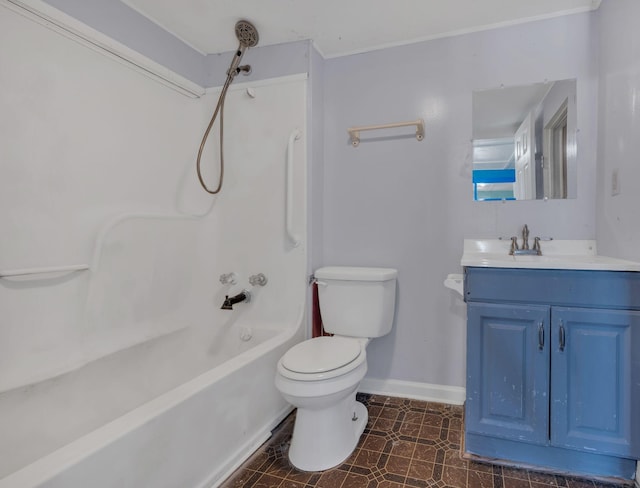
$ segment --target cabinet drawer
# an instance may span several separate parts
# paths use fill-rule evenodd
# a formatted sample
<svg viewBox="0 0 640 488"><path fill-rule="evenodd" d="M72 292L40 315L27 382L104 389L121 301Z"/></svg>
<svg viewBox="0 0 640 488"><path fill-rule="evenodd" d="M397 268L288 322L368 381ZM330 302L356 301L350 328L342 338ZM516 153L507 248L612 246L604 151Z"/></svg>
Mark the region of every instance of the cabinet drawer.
<svg viewBox="0 0 640 488"><path fill-rule="evenodd" d="M599 271L490 268L466 267L465 272L465 298L467 302L479 301L486 302L519 303L615 309L633 309L640 310L640 272L621 272Z"/></svg>

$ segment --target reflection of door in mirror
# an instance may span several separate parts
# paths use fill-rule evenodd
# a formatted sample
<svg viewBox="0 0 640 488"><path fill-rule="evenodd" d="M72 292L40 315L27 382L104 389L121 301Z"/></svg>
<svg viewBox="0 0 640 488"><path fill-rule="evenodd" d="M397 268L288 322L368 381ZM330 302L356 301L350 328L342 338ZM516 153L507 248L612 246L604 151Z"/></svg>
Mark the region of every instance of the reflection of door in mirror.
<svg viewBox="0 0 640 488"><path fill-rule="evenodd" d="M530 112L524 119L515 134L514 139L516 149L515 170L515 178L514 195L517 200L524 199L536 199L535 167L533 153L534 146L532 124L532 115Z"/></svg>
<svg viewBox="0 0 640 488"><path fill-rule="evenodd" d="M545 197L550 198L567 198L567 120L568 102L566 99L545 127L545 152L548 156L544 166L545 190Z"/></svg>

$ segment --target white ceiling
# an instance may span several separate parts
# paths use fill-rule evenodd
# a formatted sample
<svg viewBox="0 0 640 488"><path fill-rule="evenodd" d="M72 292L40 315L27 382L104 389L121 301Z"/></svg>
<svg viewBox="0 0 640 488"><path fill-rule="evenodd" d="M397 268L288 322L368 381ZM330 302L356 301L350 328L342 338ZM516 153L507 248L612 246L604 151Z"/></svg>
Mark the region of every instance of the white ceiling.
<svg viewBox="0 0 640 488"><path fill-rule="evenodd" d="M326 57L334 57L505 25L595 9L599 6L601 0L121 0L203 53L219 53L236 49L238 44L234 34L234 25L237 20L245 18L255 24L259 31L261 46L307 39L312 39L320 52Z"/></svg>

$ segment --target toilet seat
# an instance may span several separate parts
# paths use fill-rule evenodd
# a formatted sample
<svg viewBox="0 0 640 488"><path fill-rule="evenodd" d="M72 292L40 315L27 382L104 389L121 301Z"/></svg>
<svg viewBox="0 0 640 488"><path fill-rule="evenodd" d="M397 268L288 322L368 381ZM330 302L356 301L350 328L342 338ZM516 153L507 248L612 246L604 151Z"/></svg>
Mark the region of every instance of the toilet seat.
<svg viewBox="0 0 640 488"><path fill-rule="evenodd" d="M366 360L366 353L361 340L355 338L332 336L334 337L320 337L304 341L291 348L281 359L278 364L278 370L281 375L290 379L305 381L314 381L332 378L345 374L355 369Z"/></svg>

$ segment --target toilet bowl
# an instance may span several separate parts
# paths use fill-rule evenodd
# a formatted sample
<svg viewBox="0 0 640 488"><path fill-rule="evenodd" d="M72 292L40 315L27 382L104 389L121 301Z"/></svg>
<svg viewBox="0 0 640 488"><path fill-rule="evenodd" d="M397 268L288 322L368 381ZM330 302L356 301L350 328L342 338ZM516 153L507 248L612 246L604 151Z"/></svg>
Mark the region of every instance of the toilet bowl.
<svg viewBox="0 0 640 488"><path fill-rule="evenodd" d="M368 414L365 406L356 400L356 392L367 371L366 348L371 337L378 337L390 331L394 315L396 270L384 268L327 267L317 270L315 274L319 287L320 308L326 330L337 334L330 337L319 337L302 342L292 347L278 362L275 383L285 399L297 408L295 423L288 458L294 466L303 471L322 471L342 463L354 450L367 423Z"/></svg>
<svg viewBox="0 0 640 488"><path fill-rule="evenodd" d="M353 451L367 423L368 415L365 407L355 400L357 387L367 371L365 344L358 339L337 337L320 337L297 344L283 356L277 365L276 386L286 400L298 408L289 453L290 462L299 469L306 471L321 471L337 465L344 461ZM339 351L335 357L332 352Z"/></svg>

